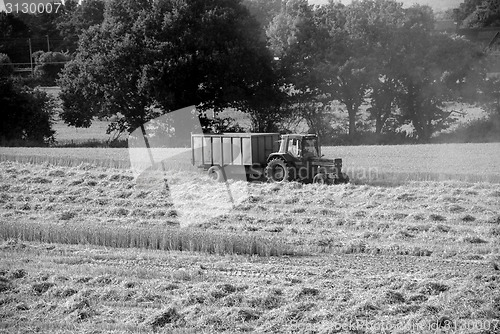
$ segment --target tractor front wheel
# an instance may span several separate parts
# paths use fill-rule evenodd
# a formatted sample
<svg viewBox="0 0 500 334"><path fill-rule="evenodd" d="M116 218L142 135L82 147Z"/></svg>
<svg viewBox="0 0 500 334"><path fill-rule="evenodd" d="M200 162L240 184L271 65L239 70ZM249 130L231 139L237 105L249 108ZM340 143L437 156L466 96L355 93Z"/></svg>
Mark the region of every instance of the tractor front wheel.
<svg viewBox="0 0 500 334"><path fill-rule="evenodd" d="M315 175L313 179L313 183L318 184L325 184L326 182L326 177L323 173L319 173Z"/></svg>
<svg viewBox="0 0 500 334"><path fill-rule="evenodd" d="M285 161L281 159L274 159L270 161L265 169L265 176L269 182L280 183L292 181L291 176L291 172L289 167Z"/></svg>
<svg viewBox="0 0 500 334"><path fill-rule="evenodd" d="M341 173L341 178L337 178L334 183L337 184L345 184L349 183L350 180L348 175L344 173Z"/></svg>

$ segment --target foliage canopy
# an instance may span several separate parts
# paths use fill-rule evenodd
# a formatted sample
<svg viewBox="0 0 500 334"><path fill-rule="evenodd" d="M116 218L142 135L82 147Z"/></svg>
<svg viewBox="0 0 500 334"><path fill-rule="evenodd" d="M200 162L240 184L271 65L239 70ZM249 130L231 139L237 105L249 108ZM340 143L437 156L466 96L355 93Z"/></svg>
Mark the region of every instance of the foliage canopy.
<svg viewBox="0 0 500 334"><path fill-rule="evenodd" d="M160 1L156 2L123 0L107 1L103 24L91 27L82 34L76 58L64 68L60 82L64 109L62 118L71 125L88 127L94 117L119 116L116 126L123 130L130 130L160 114L195 104L203 110L210 109L217 111L227 107L237 107L246 111L258 104L259 95L274 85L271 64L271 56L264 43L259 37L259 25L239 1L226 0Z"/></svg>

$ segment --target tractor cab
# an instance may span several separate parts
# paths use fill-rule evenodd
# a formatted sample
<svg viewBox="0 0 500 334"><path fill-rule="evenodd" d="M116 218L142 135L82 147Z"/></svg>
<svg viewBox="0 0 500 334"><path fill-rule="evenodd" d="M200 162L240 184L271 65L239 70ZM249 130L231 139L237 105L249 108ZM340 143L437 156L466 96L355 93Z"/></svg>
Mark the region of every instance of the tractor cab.
<svg viewBox="0 0 500 334"><path fill-rule="evenodd" d="M300 159L306 159L308 160L321 157L321 153L317 135L300 135L294 134L292 135L282 135L279 153L282 154L288 154L295 158Z"/></svg>

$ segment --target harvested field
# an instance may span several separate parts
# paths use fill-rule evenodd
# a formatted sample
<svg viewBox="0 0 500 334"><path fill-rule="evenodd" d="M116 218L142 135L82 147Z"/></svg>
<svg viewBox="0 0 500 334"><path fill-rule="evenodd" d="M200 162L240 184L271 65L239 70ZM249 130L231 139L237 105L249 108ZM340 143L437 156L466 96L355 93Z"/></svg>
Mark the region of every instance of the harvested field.
<svg viewBox="0 0 500 334"><path fill-rule="evenodd" d="M21 332L65 333L72 332L128 333L163 332L181 333L258 332L291 333L372 333L435 333L453 324L455 333L496 333L500 314L500 186L496 183L452 181L433 182L421 181L389 186L358 184L334 186L253 183L246 186L246 197L234 207L219 214L204 197L196 197L203 182L219 191L223 185L210 183L202 174L172 170L165 175L174 190L176 184L185 190L185 197L167 192L162 184L137 185L130 170L82 164L76 167L3 161L0 165L0 305L2 317L0 330L6 333ZM182 224L182 213L188 210L188 205L194 205L187 225Z"/></svg>

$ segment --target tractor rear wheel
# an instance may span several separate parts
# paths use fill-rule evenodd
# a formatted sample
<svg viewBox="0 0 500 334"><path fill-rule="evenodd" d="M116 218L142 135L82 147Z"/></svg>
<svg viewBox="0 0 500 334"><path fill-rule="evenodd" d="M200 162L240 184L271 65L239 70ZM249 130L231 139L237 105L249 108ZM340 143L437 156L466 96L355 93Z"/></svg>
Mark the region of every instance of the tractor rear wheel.
<svg viewBox="0 0 500 334"><path fill-rule="evenodd" d="M218 166L211 166L208 170L208 176L213 180L217 182L223 182L225 181L225 177L224 172L222 168Z"/></svg>
<svg viewBox="0 0 500 334"><path fill-rule="evenodd" d="M292 181L290 168L284 160L280 159L274 159L270 161L265 169L265 176L269 182L280 183Z"/></svg>

